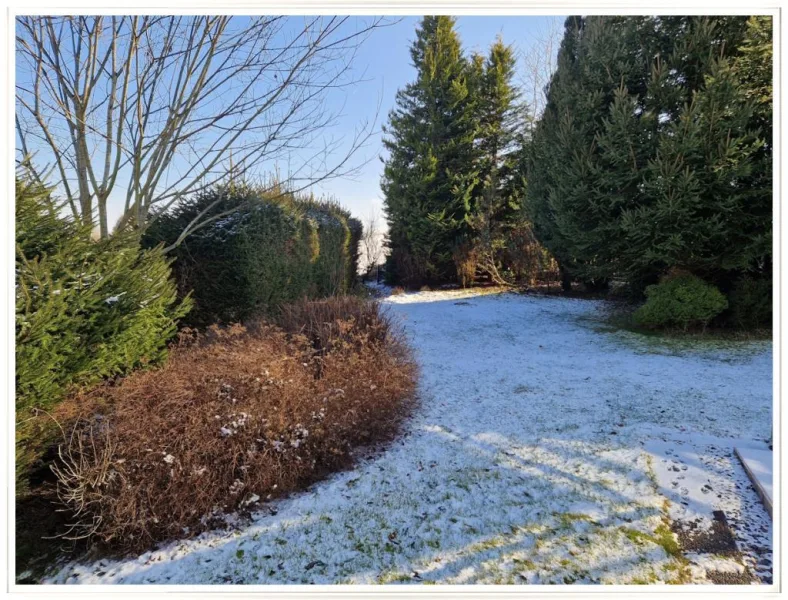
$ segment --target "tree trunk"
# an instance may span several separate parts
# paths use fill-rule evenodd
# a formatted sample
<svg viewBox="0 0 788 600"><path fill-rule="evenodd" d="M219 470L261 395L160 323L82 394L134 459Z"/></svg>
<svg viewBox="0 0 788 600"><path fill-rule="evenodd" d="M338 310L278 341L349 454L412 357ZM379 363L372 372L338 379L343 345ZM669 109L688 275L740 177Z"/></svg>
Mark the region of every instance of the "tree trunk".
<svg viewBox="0 0 788 600"><path fill-rule="evenodd" d="M562 291L566 293L571 292L571 285L572 283L571 276L563 267L559 265L559 275L560 275Z"/></svg>

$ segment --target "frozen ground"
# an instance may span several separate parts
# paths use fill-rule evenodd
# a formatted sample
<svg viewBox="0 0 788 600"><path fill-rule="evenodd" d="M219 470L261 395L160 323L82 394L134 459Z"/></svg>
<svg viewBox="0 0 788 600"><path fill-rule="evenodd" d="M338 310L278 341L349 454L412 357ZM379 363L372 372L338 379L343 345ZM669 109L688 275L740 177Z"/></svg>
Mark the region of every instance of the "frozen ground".
<svg viewBox="0 0 788 600"><path fill-rule="evenodd" d="M606 330L600 321L601 302L515 295L484 295L455 291L399 295L383 300L401 318L421 365L420 406L400 440L383 452L297 496L275 503L248 523L230 531L213 532L125 560L66 565L49 583L531 583L570 583L729 582L726 578L756 575L765 583L771 579L771 523L732 453L734 445L764 448L771 429L772 355L770 343L707 345L668 344L636 335ZM678 553L670 527L696 532L715 530L714 511L722 511L741 554L700 547L689 553Z"/></svg>

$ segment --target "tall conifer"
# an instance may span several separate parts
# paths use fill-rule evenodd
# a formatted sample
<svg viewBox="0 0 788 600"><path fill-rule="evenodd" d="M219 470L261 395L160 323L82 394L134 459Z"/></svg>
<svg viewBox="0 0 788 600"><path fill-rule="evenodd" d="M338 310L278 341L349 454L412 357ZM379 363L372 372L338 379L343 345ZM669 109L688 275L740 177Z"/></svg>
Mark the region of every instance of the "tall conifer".
<svg viewBox="0 0 788 600"><path fill-rule="evenodd" d="M426 16L422 21L411 49L412 64L417 70L416 80L399 91L385 131L384 146L388 151L382 182L386 213L389 224L389 243L391 250L389 277L411 285L452 280L456 277L452 253L455 242L467 227L466 218L470 207L455 190L468 164L473 162L475 153L474 142L475 127L468 90L469 65L462 53L453 18L448 16Z"/></svg>
<svg viewBox="0 0 788 600"><path fill-rule="evenodd" d="M765 262L770 231L770 122L771 101L758 102L768 94L764 72L740 62L749 59L763 66L767 43L756 23L740 17L590 17L568 19L555 73L549 86L547 107L536 129L529 159L527 209L536 224L537 237L556 255L563 268L585 282L598 283L613 277L624 277L638 291L672 267L683 267L725 288L738 274Z"/></svg>

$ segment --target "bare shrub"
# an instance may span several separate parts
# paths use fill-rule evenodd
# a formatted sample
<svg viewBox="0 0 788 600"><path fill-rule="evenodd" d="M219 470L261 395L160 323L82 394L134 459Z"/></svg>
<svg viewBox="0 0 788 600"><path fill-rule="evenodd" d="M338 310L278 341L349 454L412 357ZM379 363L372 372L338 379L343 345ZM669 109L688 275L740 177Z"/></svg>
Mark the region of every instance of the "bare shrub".
<svg viewBox="0 0 788 600"><path fill-rule="evenodd" d="M391 331L394 327L389 317L376 302L371 302L355 296L341 296L317 300L304 300L284 306L277 320L277 324L288 333L303 334L317 351L324 352L333 350L337 345L366 343L385 344Z"/></svg>
<svg viewBox="0 0 788 600"><path fill-rule="evenodd" d="M387 249L385 243L385 234L381 229L381 223L377 212L373 209L367 218L363 223L362 233L359 246L360 262L362 266L362 272L365 278L377 278L380 265L383 263L387 253Z"/></svg>
<svg viewBox="0 0 788 600"><path fill-rule="evenodd" d="M543 282L558 280L558 267L556 262L544 247L538 241L534 235L531 225L525 221L510 230L504 260L511 270L516 280L529 286L533 286Z"/></svg>
<svg viewBox="0 0 788 600"><path fill-rule="evenodd" d="M398 287L394 287L391 291L391 295L400 295L405 294L405 289L400 286L396 286Z"/></svg>
<svg viewBox="0 0 788 600"><path fill-rule="evenodd" d="M478 258L476 250L471 242L465 241L455 246L453 253L453 259L455 264L458 280L463 288L469 287L475 280Z"/></svg>
<svg viewBox="0 0 788 600"><path fill-rule="evenodd" d="M393 437L409 407L415 388L416 367L406 347L373 305L362 306L356 299L322 303L305 303L289 311L289 333L266 323L211 330L203 336L186 335L164 368L136 373L118 382L72 398L60 416L69 419L71 434L61 448L61 463L57 470L59 499L76 514L71 537L87 536L117 551L138 551L164 539L188 536L209 528L221 514L303 488L327 473L351 465L351 448ZM305 328L294 325L297 313L309 319Z"/></svg>

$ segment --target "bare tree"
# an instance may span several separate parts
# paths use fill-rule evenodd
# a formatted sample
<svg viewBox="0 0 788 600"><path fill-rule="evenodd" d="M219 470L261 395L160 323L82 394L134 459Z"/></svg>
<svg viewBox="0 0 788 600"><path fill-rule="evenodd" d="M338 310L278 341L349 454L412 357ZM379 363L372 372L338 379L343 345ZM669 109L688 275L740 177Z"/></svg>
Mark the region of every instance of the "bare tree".
<svg viewBox="0 0 788 600"><path fill-rule="evenodd" d="M360 243L360 261L361 267L366 275L371 275L374 271L377 275L377 269L383 261L385 257L385 237L381 227L381 223L377 212L373 209L363 223L363 231Z"/></svg>
<svg viewBox="0 0 788 600"><path fill-rule="evenodd" d="M298 192L324 180L353 172L351 158L372 133L370 121L359 124L352 139L323 139L342 111L326 109L325 99L333 91L356 83L350 65L362 42L376 29L386 24L382 19L356 20L346 17L303 17L155 16L25 16L17 19L16 125L18 161L31 154L39 172L54 171L75 218L99 229L102 238L111 235L107 203L117 203L120 215L113 229L140 228L184 197L231 178L253 178L286 166L286 176L276 182L280 188ZM178 242L188 234L227 213L191 222Z"/></svg>
<svg viewBox="0 0 788 600"><path fill-rule="evenodd" d="M563 31L560 19L556 17L548 21L545 27L535 35L529 48L521 54L522 71L520 87L526 102L529 108L528 112L529 128L533 127L543 111L546 103L546 90L557 64L557 52L561 42Z"/></svg>

